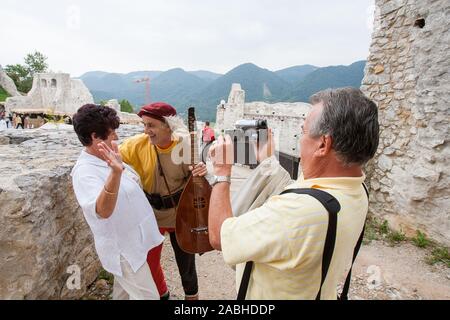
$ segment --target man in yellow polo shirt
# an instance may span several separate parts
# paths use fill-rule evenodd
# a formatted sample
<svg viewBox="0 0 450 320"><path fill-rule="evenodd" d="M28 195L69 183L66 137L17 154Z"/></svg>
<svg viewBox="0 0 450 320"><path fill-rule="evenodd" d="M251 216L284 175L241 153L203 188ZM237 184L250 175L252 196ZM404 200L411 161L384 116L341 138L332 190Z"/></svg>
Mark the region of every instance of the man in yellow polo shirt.
<svg viewBox="0 0 450 320"><path fill-rule="evenodd" d="M154 211L161 234L169 233L186 298L188 300L198 299L198 282L195 263L195 255L184 252L178 245L175 234L176 212L176 206L190 174L189 164L182 162L178 157L179 148L175 148L183 138L177 131L185 131L183 135L189 134L174 108L165 102L157 102L143 107L138 114L142 119L144 126L144 133L130 138L124 141L119 148L123 161L132 166L139 175L148 199ZM147 259L151 272L158 289L161 299L169 299L169 292L160 263L162 244L149 252ZM206 167L203 163L198 163L191 173L195 176L204 176L207 172Z"/></svg>
<svg viewBox="0 0 450 320"><path fill-rule="evenodd" d="M319 201L308 195L290 193L271 197L260 207L237 217L233 217L230 202L230 187L228 182L215 183L211 196L209 218L210 241L213 247L222 251L225 262L236 267L236 287L240 285L244 264L248 261L254 262L245 299L315 299L320 289L322 259L328 224L328 213ZM312 108L302 128L301 149L301 174L297 181L285 189L304 188L316 188L327 192L337 199L341 207L338 216L336 239L330 267L321 290L320 299L337 299L336 289L352 259L354 248L362 231L368 208L368 200L362 184L365 178L362 167L376 153L379 137L377 106L357 89L345 88L320 92L311 97ZM223 160L222 154L232 153L232 139L220 137L210 151L214 167L214 173L218 176L231 176L232 165Z"/></svg>

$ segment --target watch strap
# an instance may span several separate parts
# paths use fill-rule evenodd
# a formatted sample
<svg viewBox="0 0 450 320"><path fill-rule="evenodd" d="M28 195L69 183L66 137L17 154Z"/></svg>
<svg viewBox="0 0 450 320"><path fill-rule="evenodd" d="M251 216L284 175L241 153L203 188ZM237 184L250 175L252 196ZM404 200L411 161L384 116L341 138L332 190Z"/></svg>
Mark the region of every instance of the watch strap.
<svg viewBox="0 0 450 320"><path fill-rule="evenodd" d="M214 186L216 184L220 182L227 182L231 184L231 176L214 176L214 181L212 185Z"/></svg>

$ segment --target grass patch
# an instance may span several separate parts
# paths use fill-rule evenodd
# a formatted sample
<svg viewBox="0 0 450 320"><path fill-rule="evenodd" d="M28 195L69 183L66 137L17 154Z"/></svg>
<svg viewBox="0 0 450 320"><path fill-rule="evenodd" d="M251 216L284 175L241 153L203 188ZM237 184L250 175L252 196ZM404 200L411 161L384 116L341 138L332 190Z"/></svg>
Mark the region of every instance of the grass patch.
<svg viewBox="0 0 450 320"><path fill-rule="evenodd" d="M447 266L449 269L450 267L450 258L449 249L445 247L439 246L435 247L434 247L429 255L426 259L426 262L431 265L433 265L440 262Z"/></svg>
<svg viewBox="0 0 450 320"><path fill-rule="evenodd" d="M376 218L372 216L368 216L366 223L364 235L363 240L363 244L368 245L371 241L376 240L380 240L380 237L378 227L379 227L377 223Z"/></svg>
<svg viewBox="0 0 450 320"><path fill-rule="evenodd" d="M10 97L10 96L0 85L0 101L2 102L6 100L6 98Z"/></svg>
<svg viewBox="0 0 450 320"><path fill-rule="evenodd" d="M390 228L387 220L380 220L373 216L369 216L366 225L365 238L364 236L365 244L369 243L373 240L385 240L389 245L393 246L399 244L399 243L407 240L405 234L401 231L395 231Z"/></svg>
<svg viewBox="0 0 450 320"><path fill-rule="evenodd" d="M392 245L394 245L407 240L406 235L401 231L394 231L390 230L388 233L386 238L388 242Z"/></svg>
<svg viewBox="0 0 450 320"><path fill-rule="evenodd" d="M88 287L86 292L79 300L112 300L112 295L114 280L114 276L102 268L100 270L96 278ZM106 281L107 285L104 284Z"/></svg>
<svg viewBox="0 0 450 320"><path fill-rule="evenodd" d="M113 284L114 278L114 276L113 275L102 268L98 276L97 280L101 280L102 279L106 280L109 284Z"/></svg>
<svg viewBox="0 0 450 320"><path fill-rule="evenodd" d="M387 219L386 221L385 219L381 225L380 224L379 230L381 234L386 235L390 232L390 228L389 227Z"/></svg>
<svg viewBox="0 0 450 320"><path fill-rule="evenodd" d="M431 243L429 239L427 239L426 235L420 231L418 230L417 229L416 237L412 238L412 240L413 244L420 248L425 248L429 246L430 246Z"/></svg>
<svg viewBox="0 0 450 320"><path fill-rule="evenodd" d="M366 222L366 226L363 243L366 244L370 243L373 240L383 240L390 237L391 231L388 224L387 220L381 220L371 215L369 215ZM398 235L395 235L391 238L398 238Z"/></svg>
<svg viewBox="0 0 450 320"><path fill-rule="evenodd" d="M442 263L450 269L450 259L449 248L438 244L430 239L427 238L426 234L417 229L416 236L412 238L408 238L402 231L395 231L390 228L387 220L382 220L372 215L369 215L366 222L365 234L364 235L363 244L367 245L374 240L381 240L391 246L397 245L403 242L409 242L421 249L427 250L427 255L425 259L425 262L431 265L438 263Z"/></svg>

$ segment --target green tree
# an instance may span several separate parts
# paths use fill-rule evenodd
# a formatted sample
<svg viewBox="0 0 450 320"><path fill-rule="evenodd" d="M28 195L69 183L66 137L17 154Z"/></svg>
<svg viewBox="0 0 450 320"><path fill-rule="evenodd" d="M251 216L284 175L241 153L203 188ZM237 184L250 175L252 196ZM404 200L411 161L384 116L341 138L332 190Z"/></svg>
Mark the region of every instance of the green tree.
<svg viewBox="0 0 450 320"><path fill-rule="evenodd" d="M33 81L33 75L36 73L42 73L47 71L48 65L46 61L48 57L37 51L32 54L27 54L24 60L25 64L24 65L18 64L12 65L8 65L4 68L9 77L13 80L16 85L17 89L21 92L27 93L31 90Z"/></svg>
<svg viewBox="0 0 450 320"><path fill-rule="evenodd" d="M39 73L46 72L48 68L48 65L46 61L47 59L48 58L41 53L37 51L36 50L33 54L29 54L25 57L24 61L29 73L32 77L35 73Z"/></svg>
<svg viewBox="0 0 450 320"><path fill-rule="evenodd" d="M122 99L119 103L121 107L121 111L124 112L132 113L134 112L134 108L132 104L127 100L126 99Z"/></svg>
<svg viewBox="0 0 450 320"><path fill-rule="evenodd" d="M10 95L0 86L0 102L5 101Z"/></svg>
<svg viewBox="0 0 450 320"><path fill-rule="evenodd" d="M14 82L17 88L20 92L28 92L31 88L30 84L29 73L26 67L22 65L18 64L14 64L16 65L8 65L5 67L5 71L8 75Z"/></svg>

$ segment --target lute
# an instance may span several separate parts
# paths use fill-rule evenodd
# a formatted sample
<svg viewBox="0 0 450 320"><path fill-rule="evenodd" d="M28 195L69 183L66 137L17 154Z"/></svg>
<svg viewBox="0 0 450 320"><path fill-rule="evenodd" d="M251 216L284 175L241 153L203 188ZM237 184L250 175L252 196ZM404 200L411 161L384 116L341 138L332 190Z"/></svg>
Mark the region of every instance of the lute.
<svg viewBox="0 0 450 320"><path fill-rule="evenodd" d="M176 235L177 241L181 249L189 253L203 253L214 250L209 243L208 226L208 220L209 202L212 188L205 177L193 177L191 174L183 191L177 208L176 221ZM188 124L190 135L190 155L191 165L193 166L199 162L199 157L197 140L197 136L195 128L195 108L188 108Z"/></svg>

